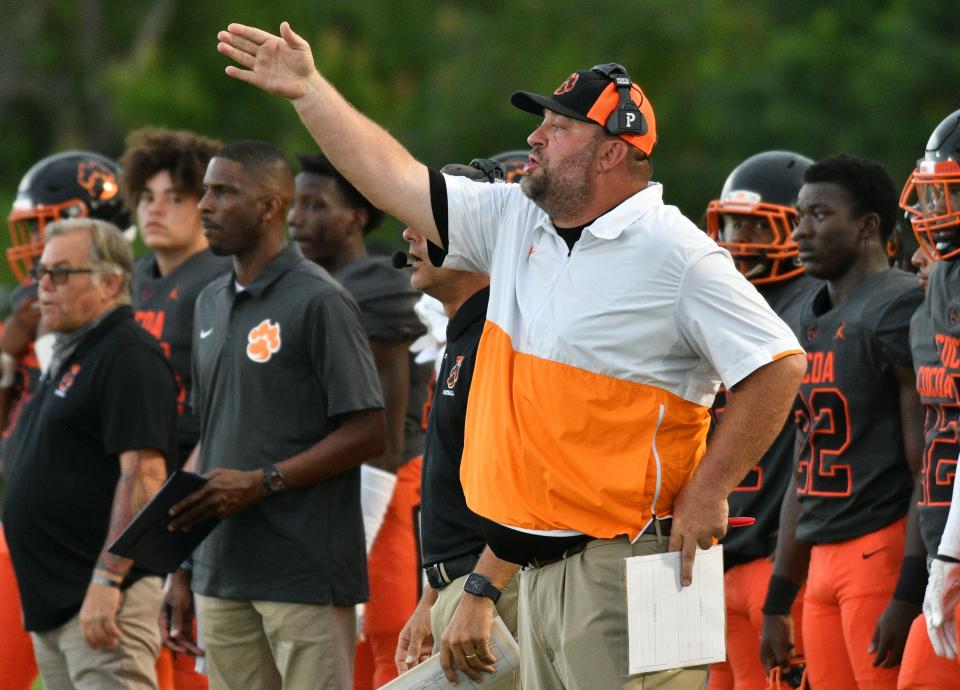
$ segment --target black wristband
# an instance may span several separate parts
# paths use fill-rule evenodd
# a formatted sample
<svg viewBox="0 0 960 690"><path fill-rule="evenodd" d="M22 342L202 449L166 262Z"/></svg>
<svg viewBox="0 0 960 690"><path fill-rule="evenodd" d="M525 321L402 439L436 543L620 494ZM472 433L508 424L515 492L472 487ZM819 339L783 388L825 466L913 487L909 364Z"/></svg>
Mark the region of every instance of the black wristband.
<svg viewBox="0 0 960 690"><path fill-rule="evenodd" d="M936 560L940 560L945 562L954 563L960 563L960 560L950 556L943 554L937 554L935 557Z"/></svg>
<svg viewBox="0 0 960 690"><path fill-rule="evenodd" d="M922 605L928 578L928 573L925 556L910 555L903 558L898 581L892 599L917 605Z"/></svg>
<svg viewBox="0 0 960 690"><path fill-rule="evenodd" d="M801 586L785 578L775 574L771 576L767 594L762 611L764 615L789 615L792 605Z"/></svg>

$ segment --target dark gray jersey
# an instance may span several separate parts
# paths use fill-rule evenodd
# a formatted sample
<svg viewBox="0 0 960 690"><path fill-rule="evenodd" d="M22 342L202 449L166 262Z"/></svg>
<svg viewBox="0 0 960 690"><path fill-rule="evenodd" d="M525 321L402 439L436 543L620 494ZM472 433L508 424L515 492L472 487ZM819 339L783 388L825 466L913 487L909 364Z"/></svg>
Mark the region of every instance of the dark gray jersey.
<svg viewBox="0 0 960 690"><path fill-rule="evenodd" d="M806 351L808 366L800 387L801 405L797 414L802 444L797 470L798 492L803 506L796 537L816 543L838 542L870 533L906 515L913 485L903 445L898 383L892 367L913 367L909 341L909 321L924 297L914 276L897 269L887 269L862 281L843 303L831 306L826 286L810 295L803 307L797 335Z"/></svg>
<svg viewBox="0 0 960 690"><path fill-rule="evenodd" d="M188 405L191 382L191 343L195 302L200 291L215 278L231 271L232 263L229 258L218 257L206 250L196 254L165 276L160 275L153 255L146 256L137 261L134 268L132 297L136 320L159 341L174 370L178 385L178 418L177 425L179 462L184 462L199 439L199 422Z"/></svg>
<svg viewBox="0 0 960 690"><path fill-rule="evenodd" d="M796 440L796 426L791 415L770 448L728 497L729 511L732 517L753 517L756 521L753 525L729 530L723 540L725 566L729 567L770 555L774 551L779 523L780 506L793 471ZM822 283L806 275L790 281L762 286L761 293L779 317L795 330L805 298ZM716 420L721 419L726 398L726 390L721 388L711 412Z"/></svg>
<svg viewBox="0 0 960 690"><path fill-rule="evenodd" d="M921 532L929 554L936 554L950 507L960 445L957 426L960 421L960 406L957 395L957 382L960 377L960 261L936 262L930 276L926 299L911 320L911 345L917 377L917 389L925 409L923 459L921 475L922 491L918 505Z"/></svg>

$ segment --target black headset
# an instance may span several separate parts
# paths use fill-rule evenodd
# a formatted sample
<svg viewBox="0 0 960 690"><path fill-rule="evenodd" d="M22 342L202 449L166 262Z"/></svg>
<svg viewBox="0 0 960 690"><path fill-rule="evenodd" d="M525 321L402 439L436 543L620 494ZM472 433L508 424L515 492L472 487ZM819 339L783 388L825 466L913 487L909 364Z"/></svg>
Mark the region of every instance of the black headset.
<svg viewBox="0 0 960 690"><path fill-rule="evenodd" d="M631 98L632 81L625 67L617 63L607 63L592 67L591 71L596 72L609 79L615 84L620 100L618 107L610 115L605 125L606 129L612 134L632 134L645 135L648 130L648 124L643 114Z"/></svg>

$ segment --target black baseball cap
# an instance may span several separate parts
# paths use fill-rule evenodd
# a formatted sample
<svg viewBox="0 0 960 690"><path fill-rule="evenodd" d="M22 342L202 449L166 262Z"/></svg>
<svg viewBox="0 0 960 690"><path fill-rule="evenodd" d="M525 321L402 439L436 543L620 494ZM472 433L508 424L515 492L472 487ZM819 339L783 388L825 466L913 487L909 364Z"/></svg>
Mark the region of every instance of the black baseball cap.
<svg viewBox="0 0 960 690"><path fill-rule="evenodd" d="M513 92L510 101L515 107L535 115L542 115L545 109L580 121L597 124L609 130L606 124L621 102L615 82L602 69L594 68L589 70L579 70L569 75L551 95L543 96L525 91ZM625 132L616 134L648 156L652 152L657 140L655 116L652 105L638 85L632 82L630 91L631 99L643 116L644 126L638 131Z"/></svg>

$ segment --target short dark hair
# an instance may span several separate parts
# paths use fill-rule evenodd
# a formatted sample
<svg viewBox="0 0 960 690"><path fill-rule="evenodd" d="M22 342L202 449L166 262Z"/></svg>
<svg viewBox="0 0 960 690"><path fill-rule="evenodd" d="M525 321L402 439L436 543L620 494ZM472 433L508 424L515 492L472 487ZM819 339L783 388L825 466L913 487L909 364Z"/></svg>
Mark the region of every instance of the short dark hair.
<svg viewBox="0 0 960 690"><path fill-rule="evenodd" d="M879 162L842 153L824 158L808 168L804 175L803 183L833 183L844 189L851 200L853 212L858 215L876 212L880 221L880 234L883 241L887 240L895 229L899 210L899 192L887 169Z"/></svg>
<svg viewBox="0 0 960 690"><path fill-rule="evenodd" d="M168 171L175 187L181 192L199 197L203 195L203 178L210 159L216 150L222 146L221 142L184 130L176 131L158 128L143 128L132 131L126 139L126 149L119 162L121 168L126 204L130 210L135 210L141 192L145 189L147 181L158 172Z"/></svg>
<svg viewBox="0 0 960 690"><path fill-rule="evenodd" d="M363 229L364 235L368 234L382 223L385 213L376 207L349 182L333 165L324 154L300 154L297 156L302 172L332 178L338 186L346 202L354 209L364 209L367 213L367 221Z"/></svg>
<svg viewBox="0 0 960 690"><path fill-rule="evenodd" d="M213 157L235 161L253 174L266 191L283 195L288 202L293 189L293 170L285 155L276 147L266 142L254 140L245 140L225 144L214 153Z"/></svg>

